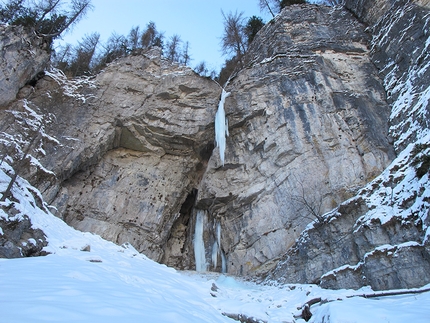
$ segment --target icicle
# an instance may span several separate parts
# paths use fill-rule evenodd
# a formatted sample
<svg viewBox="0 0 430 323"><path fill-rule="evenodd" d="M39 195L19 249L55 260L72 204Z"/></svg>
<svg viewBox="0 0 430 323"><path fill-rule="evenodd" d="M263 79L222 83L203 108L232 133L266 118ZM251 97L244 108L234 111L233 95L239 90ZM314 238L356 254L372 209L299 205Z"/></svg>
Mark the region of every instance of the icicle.
<svg viewBox="0 0 430 323"><path fill-rule="evenodd" d="M220 249L221 247L221 229L220 222L218 222L216 227L217 233L217 242Z"/></svg>
<svg viewBox="0 0 430 323"><path fill-rule="evenodd" d="M213 245L212 252L212 264L214 269L216 269L217 265L218 253L219 249L218 248L218 243L215 241Z"/></svg>
<svg viewBox="0 0 430 323"><path fill-rule="evenodd" d="M194 250L196 267L196 271L206 271L207 267L205 253L205 249L203 236L204 228L204 220L205 214L203 210L198 210L196 216L195 232L194 241Z"/></svg>
<svg viewBox="0 0 430 323"><path fill-rule="evenodd" d="M220 272L225 273L227 272L226 263L226 258L224 253L221 249L221 253L222 267L222 271Z"/></svg>
<svg viewBox="0 0 430 323"><path fill-rule="evenodd" d="M216 143L219 148L220 159L223 166L224 166L224 161L226 142L226 136L228 136L228 124L225 116L225 112L224 108L225 100L230 94L230 92L226 92L223 88L217 112L215 118L215 137Z"/></svg>
<svg viewBox="0 0 430 323"><path fill-rule="evenodd" d="M222 252L221 247L221 228L220 223L219 221L216 225L216 240L213 245L212 252L212 264L214 269L216 269L217 265L218 255Z"/></svg>

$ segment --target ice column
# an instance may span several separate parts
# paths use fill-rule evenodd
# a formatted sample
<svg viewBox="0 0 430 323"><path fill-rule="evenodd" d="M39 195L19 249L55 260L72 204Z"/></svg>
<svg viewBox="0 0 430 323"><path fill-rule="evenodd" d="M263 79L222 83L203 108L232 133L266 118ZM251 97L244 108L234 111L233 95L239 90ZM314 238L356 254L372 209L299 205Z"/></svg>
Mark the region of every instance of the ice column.
<svg viewBox="0 0 430 323"><path fill-rule="evenodd" d="M196 219L195 229L194 242L194 250L196 267L196 271L207 271L207 267L205 253L204 239L203 236L204 230L204 226L205 210L197 210Z"/></svg>
<svg viewBox="0 0 430 323"><path fill-rule="evenodd" d="M216 143L219 148L220 159L223 166L224 166L224 161L226 142L226 136L229 136L227 121L225 116L225 112L224 108L225 100L230 94L230 92L226 92L223 88L217 112L215 118L215 137Z"/></svg>
<svg viewBox="0 0 430 323"><path fill-rule="evenodd" d="M221 227L219 221L216 226L216 238L217 238L213 245L212 252L212 263L214 270L217 266L218 255L222 252L221 247Z"/></svg>

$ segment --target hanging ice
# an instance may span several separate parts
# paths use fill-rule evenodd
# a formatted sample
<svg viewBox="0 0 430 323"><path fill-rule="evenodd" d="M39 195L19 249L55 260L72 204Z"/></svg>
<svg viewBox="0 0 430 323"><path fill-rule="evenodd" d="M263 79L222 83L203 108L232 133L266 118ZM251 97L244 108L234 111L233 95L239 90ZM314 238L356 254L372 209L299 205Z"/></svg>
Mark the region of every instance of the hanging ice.
<svg viewBox="0 0 430 323"><path fill-rule="evenodd" d="M221 252L222 254L221 245L221 229L220 222L218 222L216 226L216 238L217 238L213 245L212 252L212 264L214 269L216 269L218 261L218 256Z"/></svg>
<svg viewBox="0 0 430 323"><path fill-rule="evenodd" d="M207 267L205 253L204 239L203 238L204 226L205 210L197 210L196 219L195 229L194 244L194 251L195 257L196 271L207 271Z"/></svg>
<svg viewBox="0 0 430 323"><path fill-rule="evenodd" d="M226 92L223 88L217 112L215 118L215 137L216 143L219 148L220 159L223 166L224 166L224 161L226 142L226 136L229 136L228 130L228 126L227 121L225 116L225 112L224 108L225 100L230 94L230 92Z"/></svg>
<svg viewBox="0 0 430 323"><path fill-rule="evenodd" d="M212 252L212 265L215 270L217 266L218 252L218 245L216 241L215 241L213 245Z"/></svg>
<svg viewBox="0 0 430 323"><path fill-rule="evenodd" d="M223 251L221 249L222 268L222 271L220 272L225 273L227 272L227 264L225 255Z"/></svg>
<svg viewBox="0 0 430 323"><path fill-rule="evenodd" d="M219 247L221 248L221 227L220 222L218 222L216 227L217 237L217 242Z"/></svg>

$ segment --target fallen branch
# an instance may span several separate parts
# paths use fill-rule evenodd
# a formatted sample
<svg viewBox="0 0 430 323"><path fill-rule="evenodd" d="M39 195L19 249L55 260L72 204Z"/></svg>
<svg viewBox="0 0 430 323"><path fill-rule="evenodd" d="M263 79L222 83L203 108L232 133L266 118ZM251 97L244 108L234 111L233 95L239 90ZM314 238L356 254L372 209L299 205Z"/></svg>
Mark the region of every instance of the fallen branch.
<svg viewBox="0 0 430 323"><path fill-rule="evenodd" d="M324 300L324 301L319 297L320 298L315 298L310 300L307 302L302 306L298 308L298 310L302 309L301 315L297 316L294 316L294 318L301 318L308 322L312 316L312 314L310 310L310 307L315 304L320 303L327 302L327 300Z"/></svg>
<svg viewBox="0 0 430 323"><path fill-rule="evenodd" d="M267 321L262 320L251 317L241 314L222 313L222 315L223 315L232 319L238 321L242 323L267 323Z"/></svg>
<svg viewBox="0 0 430 323"><path fill-rule="evenodd" d="M368 294L362 294L347 296L347 298L359 297L368 298L374 298L388 296L394 296L412 294L417 294L426 292L430 292L430 288L425 288L427 289L416 289L412 290L396 291L391 291L378 293Z"/></svg>

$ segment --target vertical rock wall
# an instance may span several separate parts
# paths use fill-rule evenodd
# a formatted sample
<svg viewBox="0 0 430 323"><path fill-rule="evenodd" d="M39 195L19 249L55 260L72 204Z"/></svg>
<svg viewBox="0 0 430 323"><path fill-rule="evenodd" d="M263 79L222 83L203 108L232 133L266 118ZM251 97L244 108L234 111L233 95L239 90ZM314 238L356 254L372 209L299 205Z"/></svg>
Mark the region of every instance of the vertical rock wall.
<svg viewBox="0 0 430 323"><path fill-rule="evenodd" d="M14 100L20 88L24 87L27 83L31 83L32 79L36 78L38 73L42 72L49 67L49 45L40 37L36 37L31 30L26 30L21 26L12 26L0 24L0 108L6 106Z"/></svg>
<svg viewBox="0 0 430 323"><path fill-rule="evenodd" d="M290 248L307 224L355 194L359 188L379 174L389 163L394 156L388 137L387 123L389 112L384 90L375 67L369 57L369 39L364 26L345 10L321 6L306 5L289 7L271 21L258 33L246 57L247 66L232 79L226 88L231 94L225 105L230 134L227 140L225 165L221 166L217 149L209 162L208 168L200 185L196 208L206 210L209 217L207 229L212 232L207 242L209 263L216 221L222 223L222 248L226 255L228 273L242 275L263 273L273 266L277 258Z"/></svg>
<svg viewBox="0 0 430 323"><path fill-rule="evenodd" d="M266 25L257 36L245 60L245 67L231 81L226 90L232 92L225 105L230 135L227 139L225 165L221 166L218 149L214 147L214 118L222 90L215 82L198 76L191 69L171 64L155 49L117 60L95 78L68 80L58 72L48 72L26 96L26 101L15 101L9 106L24 113L29 106L38 113L52 117L44 128L46 135L32 153L41 163L29 168L28 177L42 192L46 200L56 208L56 214L75 228L96 233L119 244L128 242L153 259L178 268L193 269L195 265L193 245L197 212L203 215L203 237L206 265L209 270L226 271L233 274L252 275L267 272L293 244L307 224L354 195L363 185L376 176L390 163L394 155L387 133L389 110L377 70L369 58L369 39L364 26L345 10L321 6L291 6ZM14 116L3 111L12 126L6 131L19 131Z"/></svg>
<svg viewBox="0 0 430 323"><path fill-rule="evenodd" d="M390 130L398 156L384 172L362 190L358 196L346 202L329 214L322 223L317 223L304 232L293 247L283 256L275 269L269 273L268 279L285 282L314 282L328 288L358 288L368 285L377 290L420 287L430 282L430 259L429 236L430 215L429 162L430 158L429 95L430 58L428 47L430 43L428 29L430 18L428 1L346 1L346 5L361 19L370 24L368 29L373 35L370 57L380 71L392 110L389 120Z"/></svg>

